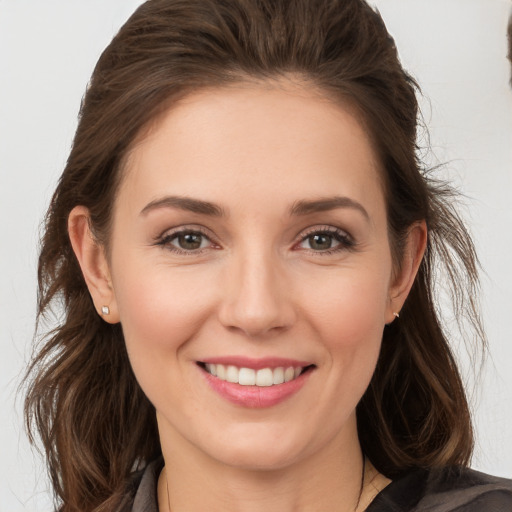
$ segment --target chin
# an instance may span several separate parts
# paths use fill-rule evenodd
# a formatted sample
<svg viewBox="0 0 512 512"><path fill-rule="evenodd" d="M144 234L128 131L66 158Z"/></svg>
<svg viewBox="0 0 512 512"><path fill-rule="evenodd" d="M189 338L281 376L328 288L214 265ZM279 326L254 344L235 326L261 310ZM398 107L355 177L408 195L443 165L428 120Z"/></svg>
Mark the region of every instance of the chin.
<svg viewBox="0 0 512 512"><path fill-rule="evenodd" d="M277 471L287 468L300 458L299 452L293 451L282 450L279 446L277 450L274 442L274 445L262 447L232 447L228 453L224 452L216 458L218 461L228 466L247 471Z"/></svg>
<svg viewBox="0 0 512 512"><path fill-rule="evenodd" d="M316 443L305 433L295 436L288 430L277 432L264 425L260 424L254 428L235 434L231 432L226 437L215 442L215 438L210 438L213 442L198 448L204 452L209 454L211 458L225 465L250 471L274 471L286 468L311 455L315 450Z"/></svg>

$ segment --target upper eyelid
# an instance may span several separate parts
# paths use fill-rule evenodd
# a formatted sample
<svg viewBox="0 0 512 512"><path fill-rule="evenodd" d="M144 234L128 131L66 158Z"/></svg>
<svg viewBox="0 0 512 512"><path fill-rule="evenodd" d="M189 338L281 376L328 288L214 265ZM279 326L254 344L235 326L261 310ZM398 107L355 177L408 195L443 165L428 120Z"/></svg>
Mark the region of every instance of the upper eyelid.
<svg viewBox="0 0 512 512"><path fill-rule="evenodd" d="M195 224L191 224L189 225L183 225L172 228L168 228L156 237L156 241L161 241L186 232L198 233L209 239L213 244L222 245L218 240L218 237L209 229L204 226ZM324 224L316 225L310 226L300 231L298 235L295 238L293 243L294 247L298 242L302 242L308 237L316 233L321 233L338 234L354 242L353 236L346 230L332 225Z"/></svg>
<svg viewBox="0 0 512 512"><path fill-rule="evenodd" d="M330 225L319 225L317 226L312 226L302 231L298 236L299 239L302 240L312 234L317 233L342 234L348 238L353 239L352 235L346 230L341 228Z"/></svg>
<svg viewBox="0 0 512 512"><path fill-rule="evenodd" d="M157 238L162 238L171 235L186 232L198 232L208 237L217 238L209 229L199 225L185 225L174 228L169 228L163 231ZM297 237L298 238L307 236L313 233L320 233L324 232L335 233L342 233L349 237L351 237L350 233L344 229L330 225L315 225L301 230Z"/></svg>
<svg viewBox="0 0 512 512"><path fill-rule="evenodd" d="M346 231L338 227L330 225L315 225L309 227L304 230L306 233L311 232L321 232L325 231L334 232L346 232Z"/></svg>
<svg viewBox="0 0 512 512"><path fill-rule="evenodd" d="M177 235L181 233L188 233L186 232L194 233L198 233L204 236L213 241L216 237L211 231L203 226L197 225L186 225L173 228L168 228L162 232L157 236L157 240L159 240Z"/></svg>

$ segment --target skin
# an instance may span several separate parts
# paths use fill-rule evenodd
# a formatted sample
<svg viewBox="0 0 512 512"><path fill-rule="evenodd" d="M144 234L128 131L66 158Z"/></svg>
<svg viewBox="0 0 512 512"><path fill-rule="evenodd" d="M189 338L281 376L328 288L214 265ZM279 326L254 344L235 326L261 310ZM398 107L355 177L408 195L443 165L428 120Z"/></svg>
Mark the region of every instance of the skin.
<svg viewBox="0 0 512 512"><path fill-rule="evenodd" d="M401 308L410 289L425 248L426 230L424 222L411 227L399 273L391 258L380 167L367 135L348 105L334 104L314 90L286 81L272 83L246 84L194 93L169 110L131 150L115 205L109 257L88 231L88 210L77 206L69 216L69 235L99 314L106 303L111 310L105 321L122 323L131 364L140 385L156 409L165 467L159 482L159 509L176 511L355 511L361 484L362 458L357 434L355 408L370 381L378 357L383 329ZM211 389L196 362L226 355L294 358L315 365L302 388L288 399L272 407L254 409L233 404ZM162 200L171 195L215 203L224 215L217 216L188 211ZM301 201L315 201L336 196L349 198L351 204L295 215L290 210ZM360 510L389 482L368 464ZM179 230L201 231L199 250L183 249L175 233ZM327 231L321 246L311 236Z"/></svg>

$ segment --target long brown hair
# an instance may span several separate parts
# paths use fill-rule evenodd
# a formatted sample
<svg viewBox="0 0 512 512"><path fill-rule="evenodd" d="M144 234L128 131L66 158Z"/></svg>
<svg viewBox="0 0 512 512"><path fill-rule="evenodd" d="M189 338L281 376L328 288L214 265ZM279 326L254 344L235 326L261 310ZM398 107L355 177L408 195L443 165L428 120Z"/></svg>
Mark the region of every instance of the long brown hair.
<svg viewBox="0 0 512 512"><path fill-rule="evenodd" d="M361 0L149 0L135 12L101 56L83 100L79 123L70 156L48 210L39 262L39 321L54 307L63 307L64 315L36 353L28 373L30 386L25 405L27 425L33 441L36 430L42 440L56 497L63 512L116 510L131 472L161 454L154 409L135 380L125 350L121 326L107 324L97 315L68 238L67 218L74 205L85 205L90 211L92 229L101 242L108 245L112 206L121 177L123 159L136 137L175 100L192 91L250 79L269 79L292 74L340 101L354 105L372 139L383 168L390 238L395 264L399 265L402 243L410 225L419 220L426 220L429 229L428 246L415 282L398 321L385 328L381 353L373 379L357 410L359 436L364 452L381 472L393 479L410 468L469 463L473 442L470 416L464 389L439 316L435 290L434 270L444 266L458 315L467 318L477 338L484 339L473 299L477 284L476 258L470 238L453 207L451 188L433 180L419 161L417 147L418 108L415 82L401 67L395 46L379 14Z"/></svg>

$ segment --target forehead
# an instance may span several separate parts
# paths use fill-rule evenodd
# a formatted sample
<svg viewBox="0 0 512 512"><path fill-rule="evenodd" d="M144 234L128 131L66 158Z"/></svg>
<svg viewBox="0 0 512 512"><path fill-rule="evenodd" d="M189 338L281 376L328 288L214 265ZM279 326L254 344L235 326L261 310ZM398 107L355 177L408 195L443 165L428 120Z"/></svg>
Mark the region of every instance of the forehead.
<svg viewBox="0 0 512 512"><path fill-rule="evenodd" d="M295 196L319 196L349 194L360 200L365 197L382 196L381 171L369 138L353 107L330 100L316 88L301 86L288 81L267 83L243 83L222 88L201 90L186 96L162 114L132 148L125 162L120 196L128 195L133 207L141 209L143 203L156 199L159 194L176 193L215 200L229 202L234 200L233 191L237 190L246 199L251 198L244 192L251 192L255 199L272 191L284 201Z"/></svg>

